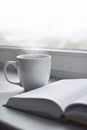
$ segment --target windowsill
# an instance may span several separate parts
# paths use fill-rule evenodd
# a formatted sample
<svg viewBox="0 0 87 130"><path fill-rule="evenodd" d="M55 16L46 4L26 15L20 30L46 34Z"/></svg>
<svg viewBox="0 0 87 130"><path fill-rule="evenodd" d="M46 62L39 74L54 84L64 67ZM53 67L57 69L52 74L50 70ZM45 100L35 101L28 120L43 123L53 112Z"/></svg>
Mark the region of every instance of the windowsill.
<svg viewBox="0 0 87 130"><path fill-rule="evenodd" d="M70 50L66 50L50 49L44 49L28 48L17 47L15 46L16 47L6 46L1 46L0 49L0 69L3 69L4 67L5 62L9 60L16 60L16 56L21 54L30 53L47 53L51 55L52 57L52 70L51 75L52 77L65 78L82 78L87 77L87 52L85 51ZM13 68L11 67L8 69L12 70Z"/></svg>

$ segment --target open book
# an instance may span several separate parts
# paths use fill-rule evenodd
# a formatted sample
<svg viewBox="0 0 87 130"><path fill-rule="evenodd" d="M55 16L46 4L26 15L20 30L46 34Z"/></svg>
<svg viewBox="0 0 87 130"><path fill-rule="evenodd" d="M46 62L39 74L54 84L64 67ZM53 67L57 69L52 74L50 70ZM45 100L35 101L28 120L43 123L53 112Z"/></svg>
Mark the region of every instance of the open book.
<svg viewBox="0 0 87 130"><path fill-rule="evenodd" d="M70 119L81 122L82 123L86 124L87 122L87 79L67 79L58 81L55 82L40 88L27 92L25 92L21 94L15 95L17 96L12 96L7 102L5 106L13 108L27 112L28 112L42 116L49 118L58 120L62 118L60 117L64 117L66 119Z"/></svg>

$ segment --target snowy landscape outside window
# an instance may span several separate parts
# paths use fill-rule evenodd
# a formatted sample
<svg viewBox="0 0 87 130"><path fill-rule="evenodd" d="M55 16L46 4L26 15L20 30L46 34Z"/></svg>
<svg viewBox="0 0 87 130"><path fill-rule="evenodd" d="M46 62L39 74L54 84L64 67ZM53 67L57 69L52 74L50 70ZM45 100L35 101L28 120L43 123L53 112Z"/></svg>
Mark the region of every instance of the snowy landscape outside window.
<svg viewBox="0 0 87 130"><path fill-rule="evenodd" d="M0 1L0 45L3 46L22 46L26 47L43 48L63 49L71 49L78 50L76 49L83 50L87 50L87 0L4 0Z"/></svg>

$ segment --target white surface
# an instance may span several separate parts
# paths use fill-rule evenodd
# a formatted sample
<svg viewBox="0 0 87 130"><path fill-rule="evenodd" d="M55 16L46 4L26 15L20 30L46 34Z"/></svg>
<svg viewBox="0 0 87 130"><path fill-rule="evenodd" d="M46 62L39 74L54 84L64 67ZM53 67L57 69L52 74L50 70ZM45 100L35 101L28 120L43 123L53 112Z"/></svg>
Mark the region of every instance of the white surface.
<svg viewBox="0 0 87 130"><path fill-rule="evenodd" d="M16 85L12 85L10 84L6 81L4 76L0 70L0 104L5 104L9 97L16 94L21 93L25 90L23 88ZM11 76L11 75L10 74L10 76Z"/></svg>
<svg viewBox="0 0 87 130"><path fill-rule="evenodd" d="M87 130L87 127L81 126L82 125L77 125L73 123L65 123L57 122L49 120L35 116L25 113L18 111L3 107L1 107L1 105L0 104L0 118L0 122L3 122L5 126L5 124L7 124L18 129L18 128L24 130L30 130L28 129L33 130L74 130L72 129L81 130ZM7 87L9 87L9 85L6 81L3 76L3 73L0 73L0 79L1 83L4 87L4 85ZM1 101L0 102L2 105ZM14 78L14 75L13 76Z"/></svg>

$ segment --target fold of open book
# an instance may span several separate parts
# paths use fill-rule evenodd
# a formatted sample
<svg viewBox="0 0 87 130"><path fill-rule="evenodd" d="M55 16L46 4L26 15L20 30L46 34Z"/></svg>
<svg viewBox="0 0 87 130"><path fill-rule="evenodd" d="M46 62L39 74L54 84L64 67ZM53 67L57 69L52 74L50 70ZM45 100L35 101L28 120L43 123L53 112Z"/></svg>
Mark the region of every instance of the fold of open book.
<svg viewBox="0 0 87 130"><path fill-rule="evenodd" d="M59 120L63 115L65 118L66 119L70 119L84 123L86 123L87 121L87 79L67 79L58 81L55 82L50 84L34 90L27 92L25 92L21 94L15 95L17 96L12 96L5 105L6 107L10 107L13 108L27 112L28 112L42 116L44 116L48 118L56 119Z"/></svg>

